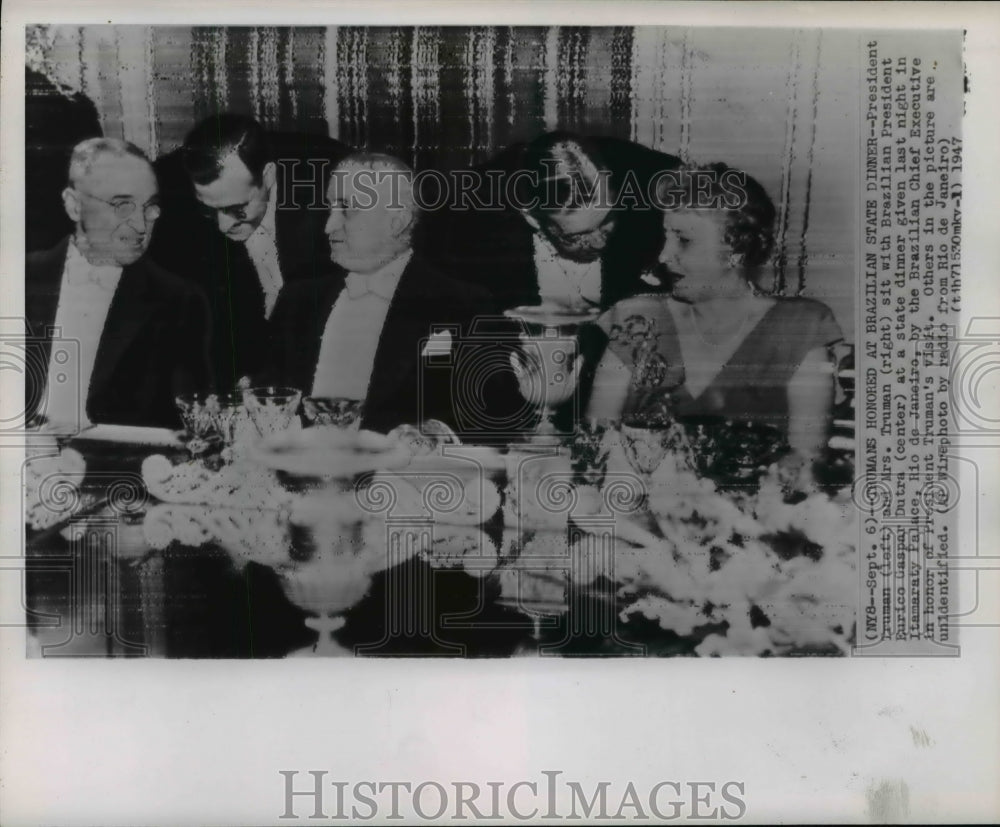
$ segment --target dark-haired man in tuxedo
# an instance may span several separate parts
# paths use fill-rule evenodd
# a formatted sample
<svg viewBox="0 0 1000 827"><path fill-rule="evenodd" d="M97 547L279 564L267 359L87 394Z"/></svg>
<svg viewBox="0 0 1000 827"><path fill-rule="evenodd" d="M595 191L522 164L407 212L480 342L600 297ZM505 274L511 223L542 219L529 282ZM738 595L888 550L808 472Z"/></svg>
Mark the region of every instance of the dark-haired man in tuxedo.
<svg viewBox="0 0 1000 827"><path fill-rule="evenodd" d="M297 279L317 277L332 270L323 229L326 215L322 188L332 166L348 151L343 144L324 135L269 132L249 116L223 112L205 119L191 130L180 149L156 161L164 197L164 214L151 250L155 260L202 285L211 303L214 326L213 359L220 386L231 388L240 378L258 373L266 363L269 321L282 286Z"/></svg>
<svg viewBox="0 0 1000 827"><path fill-rule="evenodd" d="M422 236L428 257L451 276L484 286L494 294L501 308L548 303L576 309L607 308L621 298L658 287L647 270L654 266L663 242L662 213L654 202L657 180L678 170L680 159L625 140L609 137L587 137L565 132L549 132L526 144L514 144L485 164L469 172L474 186L451 192L444 208L430 215Z"/></svg>
<svg viewBox="0 0 1000 827"><path fill-rule="evenodd" d="M544 304L574 311L605 310L621 299L639 293L668 289L654 272L664 238L661 206L657 201L657 182L674 175L680 166L680 159L626 140L610 137L590 137L560 131L544 133L529 143L514 144L483 165L468 172L473 187L452 189L445 208L431 213L422 233L420 249L448 275L489 289L501 311L518 306ZM580 333L580 350L584 358L578 392L580 400L588 397L597 361L606 339L596 326L584 326ZM570 428L573 403L566 404L557 416L561 427Z"/></svg>
<svg viewBox="0 0 1000 827"><path fill-rule="evenodd" d="M64 207L75 231L49 250L29 254L26 261L25 304L29 333L26 343L30 362L45 366L44 371L27 371L25 393L27 421L44 421L56 429L71 432L90 423L179 427L175 395L211 386L208 358L209 321L205 298L198 288L152 263L145 255L160 211L157 182L150 162L137 147L117 139L91 138L74 147L69 166L69 183L62 193Z"/></svg>

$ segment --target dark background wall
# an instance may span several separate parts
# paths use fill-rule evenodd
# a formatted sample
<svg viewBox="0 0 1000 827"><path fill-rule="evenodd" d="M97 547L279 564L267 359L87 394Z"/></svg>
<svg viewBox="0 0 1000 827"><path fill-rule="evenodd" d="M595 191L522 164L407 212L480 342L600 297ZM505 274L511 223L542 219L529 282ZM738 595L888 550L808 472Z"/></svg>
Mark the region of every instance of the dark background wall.
<svg viewBox="0 0 1000 827"><path fill-rule="evenodd" d="M853 332L857 88L853 36L830 31L694 29L639 27L258 27L34 26L27 30L29 66L62 90L62 98L78 92L94 103L103 133L133 141L154 157L177 146L195 120L217 110L248 111L270 127L330 134L354 146L395 153L419 168L453 169L480 162L510 143L556 128L623 137L699 162L721 160L744 169L764 184L779 209L779 239L772 275L772 286L820 298L832 306L849 337Z"/></svg>

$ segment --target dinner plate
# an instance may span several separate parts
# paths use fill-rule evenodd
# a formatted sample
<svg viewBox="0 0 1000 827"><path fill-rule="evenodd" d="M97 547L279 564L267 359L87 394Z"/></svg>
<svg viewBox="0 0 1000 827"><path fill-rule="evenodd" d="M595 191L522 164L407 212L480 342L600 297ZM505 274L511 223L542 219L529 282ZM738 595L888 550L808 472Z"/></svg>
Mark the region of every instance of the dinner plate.
<svg viewBox="0 0 1000 827"><path fill-rule="evenodd" d="M146 427L109 424L97 424L80 432L74 439L98 442L119 443L165 447L182 447L183 443L179 432L164 428Z"/></svg>

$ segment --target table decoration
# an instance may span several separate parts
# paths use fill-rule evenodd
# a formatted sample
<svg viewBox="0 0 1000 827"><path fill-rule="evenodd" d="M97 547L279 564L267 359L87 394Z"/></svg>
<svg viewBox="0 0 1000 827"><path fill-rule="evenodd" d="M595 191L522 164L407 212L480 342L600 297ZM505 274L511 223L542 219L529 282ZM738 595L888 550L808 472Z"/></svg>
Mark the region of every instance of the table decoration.
<svg viewBox="0 0 1000 827"><path fill-rule="evenodd" d="M172 503L214 505L236 508L264 508L277 509L288 504L291 499L290 493L281 487L273 473L263 468L246 463L228 464L215 471L196 460L173 465L166 456L155 454L144 459L141 469L142 479L149 493L159 500Z"/></svg>
<svg viewBox="0 0 1000 827"><path fill-rule="evenodd" d="M23 468L23 488L25 521L32 530L42 530L60 523L79 511L82 505L81 488L86 472L86 462L78 451L67 447L60 450L53 445L45 448L33 447L29 444L27 452L28 456Z"/></svg>
<svg viewBox="0 0 1000 827"><path fill-rule="evenodd" d="M244 563L252 561L268 565L278 565L289 560L290 542L287 512L268 509L229 508L217 505L198 505L171 503L160 503L148 507L142 525L143 534L151 549L162 550L176 542L186 546L197 547L211 544L220 546L235 559Z"/></svg>
<svg viewBox="0 0 1000 827"><path fill-rule="evenodd" d="M298 432L286 431L272 435L254 447L252 459L261 466L281 473L285 481L298 490L307 490L326 487L353 487L354 478L360 474L401 467L407 463L412 455L405 445L384 435L364 430L353 432L331 427L312 427Z"/></svg>

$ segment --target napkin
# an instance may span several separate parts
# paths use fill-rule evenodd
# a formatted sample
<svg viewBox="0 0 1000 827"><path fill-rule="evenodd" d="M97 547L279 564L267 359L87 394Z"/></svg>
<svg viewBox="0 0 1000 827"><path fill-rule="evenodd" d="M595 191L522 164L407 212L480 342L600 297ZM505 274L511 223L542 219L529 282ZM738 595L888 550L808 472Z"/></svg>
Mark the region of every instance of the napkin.
<svg viewBox="0 0 1000 827"><path fill-rule="evenodd" d="M182 447L183 444L177 432L164 428L144 427L108 424L99 424L83 430L76 437L81 439L106 442L140 444L167 447Z"/></svg>

